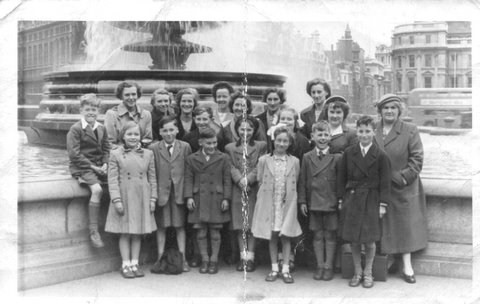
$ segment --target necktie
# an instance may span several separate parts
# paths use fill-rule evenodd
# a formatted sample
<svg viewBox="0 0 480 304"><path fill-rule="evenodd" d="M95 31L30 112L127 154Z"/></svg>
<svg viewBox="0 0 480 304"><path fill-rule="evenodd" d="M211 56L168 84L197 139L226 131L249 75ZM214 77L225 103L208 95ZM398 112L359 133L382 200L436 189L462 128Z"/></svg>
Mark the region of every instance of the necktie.
<svg viewBox="0 0 480 304"><path fill-rule="evenodd" d="M319 151L318 156L321 161L324 155L322 152L320 152Z"/></svg>
<svg viewBox="0 0 480 304"><path fill-rule="evenodd" d="M169 156L172 156L172 151L173 145L169 145L168 144L167 149L169 153Z"/></svg>

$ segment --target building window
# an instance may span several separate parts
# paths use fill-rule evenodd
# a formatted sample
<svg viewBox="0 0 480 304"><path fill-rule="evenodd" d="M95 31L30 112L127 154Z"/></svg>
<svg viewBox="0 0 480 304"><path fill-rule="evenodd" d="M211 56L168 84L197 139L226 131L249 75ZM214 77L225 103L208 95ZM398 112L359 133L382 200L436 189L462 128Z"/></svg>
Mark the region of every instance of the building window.
<svg viewBox="0 0 480 304"><path fill-rule="evenodd" d="M415 55L410 55L408 56L409 60L409 67L415 67Z"/></svg>
<svg viewBox="0 0 480 304"><path fill-rule="evenodd" d="M458 87L458 77L452 76L450 78L450 87L454 88Z"/></svg>
<svg viewBox="0 0 480 304"><path fill-rule="evenodd" d="M470 53L468 56L468 67L469 69L472 65L472 56Z"/></svg>
<svg viewBox="0 0 480 304"><path fill-rule="evenodd" d="M401 45L402 43L402 38L400 35L398 38L398 45Z"/></svg>
<svg viewBox="0 0 480 304"><path fill-rule="evenodd" d="M431 43L431 35L426 35L426 42L427 44Z"/></svg>
<svg viewBox="0 0 480 304"><path fill-rule="evenodd" d="M397 91L400 92L402 91L402 78L401 76L397 76Z"/></svg>
<svg viewBox="0 0 480 304"><path fill-rule="evenodd" d="M472 78L470 75L467 79L467 87L471 88L472 86Z"/></svg>
<svg viewBox="0 0 480 304"><path fill-rule="evenodd" d="M414 44L414 36L409 36L409 38L410 44Z"/></svg>
<svg viewBox="0 0 480 304"><path fill-rule="evenodd" d="M425 57L425 67L431 67L432 65L432 55L428 54L426 54Z"/></svg>
<svg viewBox="0 0 480 304"><path fill-rule="evenodd" d="M409 91L413 90L414 88L415 90L415 77L413 76L409 77L408 78L408 83Z"/></svg>
<svg viewBox="0 0 480 304"><path fill-rule="evenodd" d="M398 58L398 68L402 68L402 58L400 55Z"/></svg>
<svg viewBox="0 0 480 304"><path fill-rule="evenodd" d="M432 88L432 77L430 76L425 76L424 79L424 87L427 88Z"/></svg>
<svg viewBox="0 0 480 304"><path fill-rule="evenodd" d="M456 54L452 54L450 57L450 59L452 63L455 62L456 56Z"/></svg>

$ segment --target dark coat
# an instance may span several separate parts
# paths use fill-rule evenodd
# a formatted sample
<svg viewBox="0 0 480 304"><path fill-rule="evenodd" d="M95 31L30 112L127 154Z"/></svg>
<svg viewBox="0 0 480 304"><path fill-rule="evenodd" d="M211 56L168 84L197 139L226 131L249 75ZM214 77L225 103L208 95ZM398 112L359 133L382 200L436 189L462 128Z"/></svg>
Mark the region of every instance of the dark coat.
<svg viewBox="0 0 480 304"><path fill-rule="evenodd" d="M307 204L309 210L316 211L324 211L328 212L333 211L337 211L338 204L337 189L337 185L338 181L337 176L339 174L341 155L328 153L320 159L317 155L316 148L304 155L301 167L298 191L298 204Z"/></svg>
<svg viewBox="0 0 480 304"><path fill-rule="evenodd" d="M300 119L305 123L301 131L308 139L311 139L311 131L312 125L316 122L317 122L315 115L315 110L314 105L312 105L308 107L301 111L300 115ZM326 111L322 111L319 116L319 120L327 120L327 118L325 112Z"/></svg>
<svg viewBox="0 0 480 304"><path fill-rule="evenodd" d="M152 125L152 129L153 141L159 141L163 138L162 137L159 133L159 122L167 115L175 116L175 112L172 107L168 107L167 114L164 113L159 111L154 108L152 109L151 113Z"/></svg>
<svg viewBox="0 0 480 304"><path fill-rule="evenodd" d="M343 133L334 135L331 138L329 145L330 149L329 150L330 153L343 153L347 147L351 146L358 143L358 141L356 135L356 131L345 127L343 129Z"/></svg>
<svg viewBox="0 0 480 304"><path fill-rule="evenodd" d="M289 147L288 152L297 158L302 162L304 154L312 150L313 146L312 145L306 137L299 131L298 130L295 134L294 144Z"/></svg>
<svg viewBox="0 0 480 304"><path fill-rule="evenodd" d="M199 130L200 129L196 128L195 129L185 135L182 139L184 141L190 144L191 148L192 148L192 152L196 152L200 149L199 140ZM222 152L224 152L224 148L226 143L224 134L223 127L220 127L219 131L217 134L217 149Z"/></svg>
<svg viewBox="0 0 480 304"><path fill-rule="evenodd" d="M256 117L259 121L263 127L263 129L261 130L260 126L258 130L263 132L263 135L266 140L267 144L267 152L270 153L273 151L273 143L270 137L270 136L267 135L268 128L268 124L267 111L264 111L264 112L260 114L257 116Z"/></svg>
<svg viewBox="0 0 480 304"><path fill-rule="evenodd" d="M95 136L94 132L90 126L88 126L83 130L81 121L79 121L72 125L67 135L67 148L70 161L69 168L72 175L87 170L91 170L91 165L100 166L100 168L103 164L108 163L110 146L108 140L106 129L103 125L99 124L96 130L99 137Z"/></svg>
<svg viewBox="0 0 480 304"><path fill-rule="evenodd" d="M229 143L236 143L239 138L234 129L235 121L232 119L227 125L223 127L224 134L225 138L225 145ZM266 142L267 141L266 134L263 124L261 121L257 119L258 123L259 123L259 127L253 137L255 141L262 141Z"/></svg>
<svg viewBox="0 0 480 304"><path fill-rule="evenodd" d="M423 145L418 131L415 125L397 120L388 135L383 140L383 124L377 130L375 139L379 146L385 150L390 159L392 165L391 192L391 201L386 216L383 220L383 224L382 251L386 253L404 253L417 251L426 247L428 240L426 209L426 199L421 180L419 176L423 165ZM406 185L402 182L402 177L406 180Z"/></svg>
<svg viewBox="0 0 480 304"><path fill-rule="evenodd" d="M185 135L196 129L197 129L195 122L195 121L192 117L192 121L191 125L190 130L185 130L182 123L180 117L180 113L177 117L177 124L178 132L176 138L180 140L184 140Z"/></svg>
<svg viewBox="0 0 480 304"><path fill-rule="evenodd" d="M189 212L188 219L188 223L222 223L230 221L230 213L228 210L224 212L220 209L222 200L226 199L230 201L231 197L232 184L230 163L229 158L226 154L216 151L210 158L207 163L205 156L201 150L186 157L185 172L184 199L193 198L197 207L193 211Z"/></svg>
<svg viewBox="0 0 480 304"><path fill-rule="evenodd" d="M343 216L342 238L347 241L360 243L371 242L380 240L381 232L379 213L380 202L387 204L390 202L390 187L391 171L390 162L386 153L373 143L365 157L362 156L359 144L346 148L340 163L338 196L343 197L342 218Z"/></svg>

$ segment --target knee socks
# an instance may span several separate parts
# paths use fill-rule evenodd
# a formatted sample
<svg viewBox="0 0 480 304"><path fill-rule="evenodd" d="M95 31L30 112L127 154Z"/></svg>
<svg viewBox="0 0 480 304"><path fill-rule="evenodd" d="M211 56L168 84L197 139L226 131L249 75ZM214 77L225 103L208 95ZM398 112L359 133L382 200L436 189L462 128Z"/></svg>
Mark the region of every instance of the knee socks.
<svg viewBox="0 0 480 304"><path fill-rule="evenodd" d="M324 268L325 264L324 259L324 235L323 231L315 231L313 244L315 256L317 261L317 268Z"/></svg>
<svg viewBox="0 0 480 304"><path fill-rule="evenodd" d="M337 245L335 232L331 231L326 231L325 234L325 250L326 255L325 268L332 269L333 267L333 262L335 257L336 245Z"/></svg>
<svg viewBox="0 0 480 304"><path fill-rule="evenodd" d="M362 275L363 271L362 272L361 259L361 244L359 243L352 243L351 245L352 255L354 266L354 274L357 275Z"/></svg>
<svg viewBox="0 0 480 304"><path fill-rule="evenodd" d="M202 262L207 262L209 261L208 250L207 233L207 230L205 229L198 229L197 232L197 242L202 260Z"/></svg>
<svg viewBox="0 0 480 304"><path fill-rule="evenodd" d="M98 222L100 210L100 203L98 202L94 202L90 201L88 207L89 213L88 211L89 221L89 229L91 232L94 231L98 231Z"/></svg>
<svg viewBox="0 0 480 304"><path fill-rule="evenodd" d="M220 231L217 229L210 229L210 233L211 245L212 251L210 261L213 262L217 262L218 260L218 255L220 247L221 241Z"/></svg>
<svg viewBox="0 0 480 304"><path fill-rule="evenodd" d="M372 274L373 263L375 255L376 247L375 242L370 242L372 243L366 243L365 246L365 268L364 273L370 275Z"/></svg>

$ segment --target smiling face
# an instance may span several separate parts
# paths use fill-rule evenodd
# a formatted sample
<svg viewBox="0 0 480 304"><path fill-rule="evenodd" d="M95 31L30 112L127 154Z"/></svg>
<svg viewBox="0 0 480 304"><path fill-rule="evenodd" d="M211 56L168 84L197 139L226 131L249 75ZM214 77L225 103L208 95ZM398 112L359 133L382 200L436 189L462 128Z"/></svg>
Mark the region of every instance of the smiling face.
<svg viewBox="0 0 480 304"><path fill-rule="evenodd" d="M359 141L362 146L367 146L371 143L372 143L374 135L375 135L373 126L369 124L368 125L362 124L358 126L357 127L357 137Z"/></svg>
<svg viewBox="0 0 480 304"><path fill-rule="evenodd" d="M140 140L140 131L139 126L134 126L136 127L129 128L125 133L123 139L128 148L132 148L136 147L139 144Z"/></svg>
<svg viewBox="0 0 480 304"><path fill-rule="evenodd" d="M153 105L156 110L162 112L162 113L166 113L170 104L170 100L169 95L163 94L159 94L161 95L155 95Z"/></svg>
<svg viewBox="0 0 480 304"><path fill-rule="evenodd" d="M280 114L279 121L279 123L282 123L286 125L288 130L291 132L294 132L295 122L295 116L293 112L287 110L283 110Z"/></svg>
<svg viewBox="0 0 480 304"><path fill-rule="evenodd" d="M396 106L394 102L391 102L384 104L381 110L381 114L383 122L388 124L392 124L393 123L398 119L399 115L399 110L397 106Z"/></svg>
<svg viewBox="0 0 480 304"><path fill-rule="evenodd" d="M243 116L244 112L246 115L247 107L247 103L245 99L246 98L236 98L234 102L232 108L236 119L237 119Z"/></svg>
<svg viewBox="0 0 480 304"><path fill-rule="evenodd" d="M311 87L310 94L312 98L315 105L318 106L323 106L324 101L325 102L327 94L328 94L323 85L321 84L316 84Z"/></svg>
<svg viewBox="0 0 480 304"><path fill-rule="evenodd" d="M316 147L321 150L323 150L327 148L331 138L331 136L328 130L316 130L316 131L312 133L312 139L315 143Z"/></svg>
<svg viewBox="0 0 480 304"><path fill-rule="evenodd" d="M221 88L216 91L216 101L218 105L218 108L222 110L227 108L230 97L230 92L225 88Z"/></svg>
<svg viewBox="0 0 480 304"><path fill-rule="evenodd" d="M249 142L253 135L254 129L247 121L243 122L242 122L238 128L238 134L241 139L245 142Z"/></svg>
<svg viewBox="0 0 480 304"><path fill-rule="evenodd" d="M179 104L181 111L185 114L189 114L193 111L195 103L194 102L194 96L191 94L183 94L180 101L180 106Z"/></svg>
<svg viewBox="0 0 480 304"><path fill-rule="evenodd" d="M209 127L211 120L211 119L208 112L204 112L200 114L195 116L195 123L199 130L201 130L207 127Z"/></svg>
<svg viewBox="0 0 480 304"><path fill-rule="evenodd" d="M290 144L290 139L287 133L285 132L281 132L275 137L274 144L275 153L278 154L282 155L285 154Z"/></svg>
<svg viewBox="0 0 480 304"><path fill-rule="evenodd" d="M122 96L123 103L127 109L131 110L132 109L135 107L137 99L138 99L137 90L137 88L133 86L134 87L127 87L123 89Z"/></svg>
<svg viewBox="0 0 480 304"><path fill-rule="evenodd" d="M343 110L339 107L335 107L333 103L328 104L328 121L330 125L334 128L338 127L339 126L343 123L344 118L344 114Z"/></svg>
<svg viewBox="0 0 480 304"><path fill-rule="evenodd" d="M166 123L159 131L160 134L167 144L169 144L173 143L178 133L178 129L173 120L172 122Z"/></svg>
<svg viewBox="0 0 480 304"><path fill-rule="evenodd" d="M203 149L206 155L211 155L215 152L217 145L217 138L215 137L211 137L213 138L202 138L199 140L199 144Z"/></svg>
<svg viewBox="0 0 480 304"><path fill-rule="evenodd" d="M98 107L86 104L82 108L81 106L80 112L81 114L88 124L93 125L95 122L98 115L99 109Z"/></svg>
<svg viewBox="0 0 480 304"><path fill-rule="evenodd" d="M275 113L279 108L281 104L281 100L278 94L274 92L268 94L266 99L267 105L267 110L271 113Z"/></svg>

